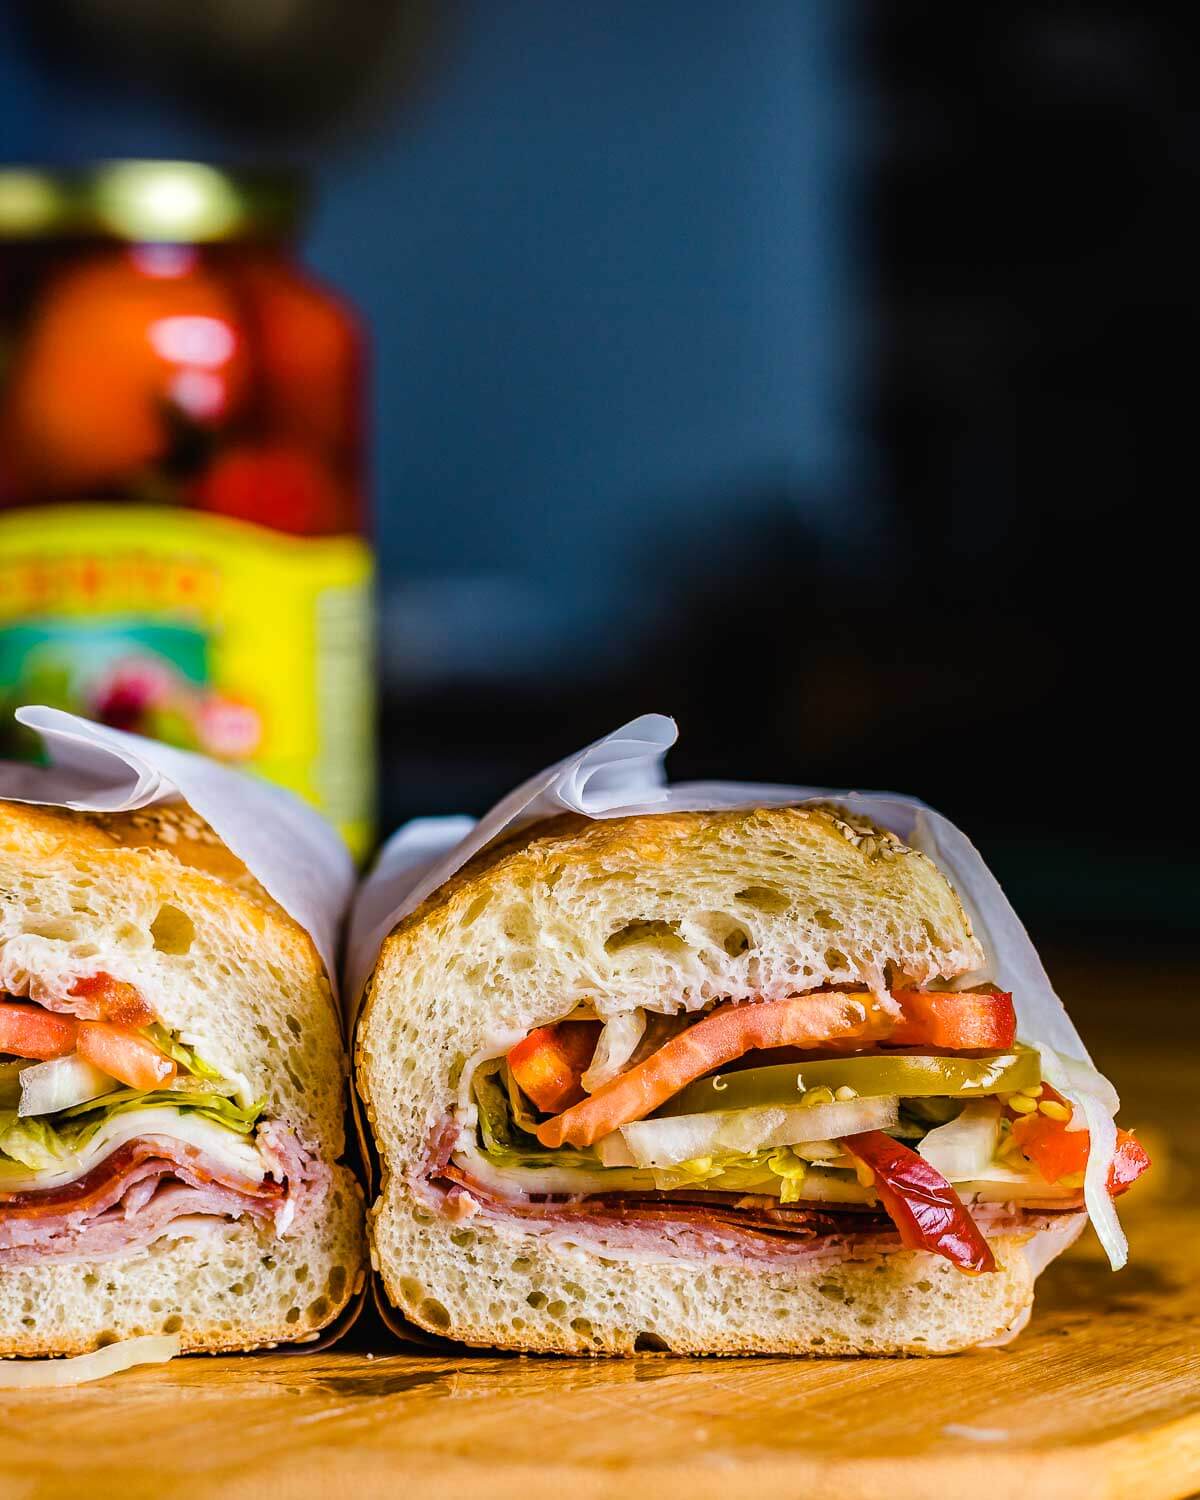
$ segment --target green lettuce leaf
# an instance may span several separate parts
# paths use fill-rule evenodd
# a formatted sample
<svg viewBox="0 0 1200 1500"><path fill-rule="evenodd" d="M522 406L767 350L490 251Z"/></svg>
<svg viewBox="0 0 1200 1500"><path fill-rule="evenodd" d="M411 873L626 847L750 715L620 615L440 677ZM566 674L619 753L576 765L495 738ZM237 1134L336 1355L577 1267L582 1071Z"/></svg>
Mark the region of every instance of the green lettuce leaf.
<svg viewBox="0 0 1200 1500"><path fill-rule="evenodd" d="M604 1169L595 1151L569 1148L546 1149L531 1132L536 1124L502 1060L484 1064L476 1074L472 1085L479 1116L479 1143L485 1155L500 1167L533 1169L544 1168L574 1169L603 1174L607 1170L626 1176L623 1168ZM680 1188L710 1188L724 1191L755 1192L780 1197L785 1203L798 1200L808 1164L787 1146L750 1153L709 1156L679 1163L668 1169L655 1169L651 1175L657 1189L664 1191Z"/></svg>
<svg viewBox="0 0 1200 1500"><path fill-rule="evenodd" d="M110 1118L134 1110L165 1108L201 1116L246 1138L252 1135L262 1111L261 1103L246 1110L221 1094L172 1090L141 1092L131 1089L121 1089L95 1100L68 1109L51 1118L19 1118L15 1110L0 1109L0 1155L34 1171L48 1169L68 1159L84 1146Z"/></svg>
<svg viewBox="0 0 1200 1500"><path fill-rule="evenodd" d="M263 1109L261 1102L249 1108L243 1108L222 1094L198 1091L170 1090L143 1092L132 1089L122 1089L63 1111L55 1119L59 1133L76 1145L85 1143L109 1118L136 1109L163 1108L175 1109L184 1114L198 1114L243 1136L252 1134Z"/></svg>
<svg viewBox="0 0 1200 1500"><path fill-rule="evenodd" d="M214 1068L176 1038L169 1030L157 1022L146 1028L146 1035L182 1068L194 1076L212 1082L221 1081L221 1074Z"/></svg>
<svg viewBox="0 0 1200 1500"><path fill-rule="evenodd" d="M70 1146L64 1142L52 1125L40 1118L20 1118L14 1110L0 1110L0 1154L35 1172L55 1167L72 1154Z"/></svg>
<svg viewBox="0 0 1200 1500"><path fill-rule="evenodd" d="M654 1181L660 1191L697 1187L726 1192L753 1193L780 1197L783 1202L799 1201L808 1164L789 1147L771 1147L756 1152L723 1154L704 1157L653 1170Z"/></svg>
<svg viewBox="0 0 1200 1500"><path fill-rule="evenodd" d="M173 1089L145 1092L121 1087L103 1096L44 1117L22 1118L18 1115L21 1070L32 1065L29 1059L0 1060L0 1162L7 1159L35 1172L60 1163L86 1142L113 1116L136 1109L169 1108L184 1114L197 1114L240 1135L251 1136L262 1112L262 1102L246 1108L227 1097L236 1087L163 1026L157 1023L145 1028L145 1034L182 1069L182 1074Z"/></svg>
<svg viewBox="0 0 1200 1500"><path fill-rule="evenodd" d="M514 1118L507 1067L501 1060L485 1064L475 1073L473 1090L478 1110L481 1148L501 1166L530 1168L561 1167L583 1167L595 1170L600 1164L595 1152L564 1147L551 1150L542 1146L535 1136L521 1127ZM522 1111L522 1117L535 1122Z"/></svg>

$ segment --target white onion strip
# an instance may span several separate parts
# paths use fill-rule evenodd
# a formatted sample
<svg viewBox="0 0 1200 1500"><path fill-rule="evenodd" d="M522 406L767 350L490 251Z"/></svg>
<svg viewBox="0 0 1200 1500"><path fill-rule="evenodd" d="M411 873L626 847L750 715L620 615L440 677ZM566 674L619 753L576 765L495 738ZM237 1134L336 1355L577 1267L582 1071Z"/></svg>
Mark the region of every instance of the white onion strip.
<svg viewBox="0 0 1200 1500"><path fill-rule="evenodd" d="M54 1359L0 1359L0 1389L54 1388L68 1387L101 1379L137 1365L163 1363L180 1354L180 1338L176 1335L150 1335L120 1341L83 1355Z"/></svg>
<svg viewBox="0 0 1200 1500"><path fill-rule="evenodd" d="M1116 1146L1116 1127L1112 1115L1119 1100L1111 1084L1101 1074L1091 1080L1091 1068L1044 1045L1041 1050L1043 1076L1082 1114L1090 1135L1089 1147L1084 1180L1084 1200L1090 1219L1113 1270L1120 1270L1128 1260L1128 1244L1107 1184Z"/></svg>
<svg viewBox="0 0 1200 1500"><path fill-rule="evenodd" d="M589 1093L593 1093L622 1072L638 1047L646 1028L646 1014L641 1008L612 1016L604 1024L591 1063L581 1079L582 1087Z"/></svg>

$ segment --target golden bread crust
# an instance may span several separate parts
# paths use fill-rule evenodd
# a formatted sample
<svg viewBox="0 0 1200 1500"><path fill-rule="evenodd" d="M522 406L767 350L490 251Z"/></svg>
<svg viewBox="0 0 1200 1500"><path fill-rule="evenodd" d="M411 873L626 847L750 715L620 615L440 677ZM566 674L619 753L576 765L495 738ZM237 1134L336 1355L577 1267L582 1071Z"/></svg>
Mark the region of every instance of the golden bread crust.
<svg viewBox="0 0 1200 1500"><path fill-rule="evenodd" d="M0 850L22 859L60 859L78 855L136 859L159 883L194 883L210 892L217 887L249 916L259 931L271 926L278 937L286 936L303 966L324 976L324 968L308 933L271 896L203 818L180 798L130 812L114 813L81 812L59 807L0 800Z"/></svg>
<svg viewBox="0 0 1200 1500"><path fill-rule="evenodd" d="M384 942L377 962L391 945L453 903L463 890L521 883L532 876L544 877L574 863L600 869L616 855L631 855L650 864L689 844L699 846L759 824L779 829L785 836L789 823L801 821L834 843L847 842L858 849L865 867L885 859L906 858L932 865L926 855L903 844L895 835L856 812L850 813L830 802L745 809L642 814L596 820L572 813L540 821L488 845L458 870L413 911L400 919ZM962 920L970 933L970 921L963 912Z"/></svg>

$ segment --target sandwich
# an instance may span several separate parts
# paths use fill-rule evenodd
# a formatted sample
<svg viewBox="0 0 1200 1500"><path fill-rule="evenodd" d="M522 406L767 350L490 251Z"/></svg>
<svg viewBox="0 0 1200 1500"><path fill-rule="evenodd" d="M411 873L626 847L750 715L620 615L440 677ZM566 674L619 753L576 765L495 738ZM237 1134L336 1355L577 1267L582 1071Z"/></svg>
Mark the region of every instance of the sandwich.
<svg viewBox="0 0 1200 1500"><path fill-rule="evenodd" d="M1066 1015L1040 1029L1032 996L1014 993L939 861L854 805L819 802L549 819L493 840L399 920L381 945L356 1027L355 1075L382 1178L368 1221L374 1262L396 1321L473 1345L568 1354L941 1354L1011 1338L1028 1319L1037 1274L1093 1220L1119 1260L1113 1199L1150 1165L1139 1142L1113 1125L1117 1097L1082 1055Z"/></svg>
<svg viewBox="0 0 1200 1500"><path fill-rule="evenodd" d="M338 1013L314 944L186 802L176 801L129 813L98 814L0 801L0 1355L75 1355L124 1339L174 1334L184 1351L245 1349L317 1338L347 1305L363 1281L362 1196L342 1154L345 1059Z"/></svg>

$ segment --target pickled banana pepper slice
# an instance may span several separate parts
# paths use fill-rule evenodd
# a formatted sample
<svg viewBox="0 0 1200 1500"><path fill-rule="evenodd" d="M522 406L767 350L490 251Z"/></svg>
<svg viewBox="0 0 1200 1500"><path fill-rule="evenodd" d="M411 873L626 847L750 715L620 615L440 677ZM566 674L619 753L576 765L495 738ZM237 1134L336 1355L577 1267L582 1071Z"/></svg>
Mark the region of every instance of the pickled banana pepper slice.
<svg viewBox="0 0 1200 1500"><path fill-rule="evenodd" d="M709 1111L797 1104L806 1091L822 1085L832 1090L848 1086L861 1098L888 1095L904 1097L968 1097L1011 1092L1035 1086L1042 1080L1038 1051L1018 1045L1006 1051L971 1057L964 1056L891 1054L815 1060L719 1073L689 1085L657 1111L662 1115L680 1115Z"/></svg>

